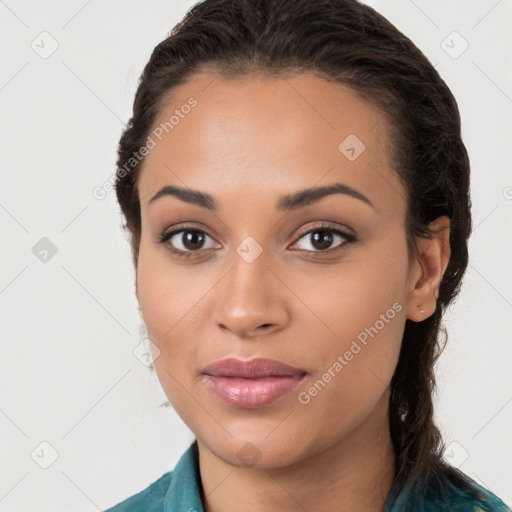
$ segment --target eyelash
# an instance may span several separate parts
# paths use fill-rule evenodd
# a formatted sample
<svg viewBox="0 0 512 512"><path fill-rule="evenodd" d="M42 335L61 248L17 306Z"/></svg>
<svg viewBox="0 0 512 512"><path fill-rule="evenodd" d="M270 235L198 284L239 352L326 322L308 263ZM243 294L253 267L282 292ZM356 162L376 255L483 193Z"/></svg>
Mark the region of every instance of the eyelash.
<svg viewBox="0 0 512 512"><path fill-rule="evenodd" d="M300 235L294 245L301 239L307 235L317 231L326 231L340 236L344 239L343 243L332 249L314 251L302 250L303 252L315 254L323 254L336 252L339 250L347 249L349 245L357 241L357 238L353 235L342 230L331 224L326 223L308 230ZM164 244L175 235L182 232L193 232L211 236L203 230L195 228L192 226L179 226L179 227L171 231L164 233L156 238L155 243ZM184 251L174 248L169 243L169 250L180 257L193 257L202 251L201 250L193 251Z"/></svg>

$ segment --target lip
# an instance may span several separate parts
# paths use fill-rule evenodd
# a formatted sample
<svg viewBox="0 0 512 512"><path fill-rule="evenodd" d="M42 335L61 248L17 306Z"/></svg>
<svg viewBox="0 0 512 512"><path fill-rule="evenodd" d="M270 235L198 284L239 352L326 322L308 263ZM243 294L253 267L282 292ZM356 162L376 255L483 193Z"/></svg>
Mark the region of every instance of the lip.
<svg viewBox="0 0 512 512"><path fill-rule="evenodd" d="M219 377L233 377L253 379L276 376L293 376L305 374L305 370L294 367L273 359L263 358L256 358L245 361L233 357L214 362L203 369L202 373L212 376Z"/></svg>
<svg viewBox="0 0 512 512"><path fill-rule="evenodd" d="M202 372L205 376L209 388L217 398L230 406L249 409L262 407L270 404L288 393L302 381L307 373L305 370L296 368L276 360L264 358L258 358L246 361L235 358L228 358L216 362L204 368Z"/></svg>

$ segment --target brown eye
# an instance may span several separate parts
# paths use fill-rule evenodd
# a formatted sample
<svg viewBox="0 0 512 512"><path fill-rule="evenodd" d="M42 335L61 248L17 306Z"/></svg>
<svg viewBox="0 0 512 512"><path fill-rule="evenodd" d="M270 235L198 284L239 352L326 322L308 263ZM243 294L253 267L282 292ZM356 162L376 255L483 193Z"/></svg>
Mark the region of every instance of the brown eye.
<svg viewBox="0 0 512 512"><path fill-rule="evenodd" d="M167 244L170 250L184 256L189 256L211 247L205 247L205 243L209 237L210 238L208 234L201 230L189 228L181 229L165 233L157 239L157 243Z"/></svg>
<svg viewBox="0 0 512 512"><path fill-rule="evenodd" d="M355 241L355 236L344 232L340 229L328 226L321 226L311 229L302 235L299 240L304 239L307 243L300 249L309 252L332 252L346 247L351 243ZM333 249L332 247L333 243L337 245ZM297 242L294 246L298 244Z"/></svg>
<svg viewBox="0 0 512 512"><path fill-rule="evenodd" d="M192 251L201 249L204 244L205 238L205 233L197 231L182 231L182 236L177 238L185 248Z"/></svg>

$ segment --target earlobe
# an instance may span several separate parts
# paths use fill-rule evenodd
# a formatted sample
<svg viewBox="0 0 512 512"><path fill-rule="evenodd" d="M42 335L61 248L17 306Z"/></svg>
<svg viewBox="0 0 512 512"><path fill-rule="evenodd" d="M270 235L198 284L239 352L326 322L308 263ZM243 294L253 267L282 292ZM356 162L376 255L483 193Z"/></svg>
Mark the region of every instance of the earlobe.
<svg viewBox="0 0 512 512"><path fill-rule="evenodd" d="M440 216L428 226L433 232L431 238L425 239L420 237L417 241L417 253L410 270L410 287L407 298L406 315L409 320L420 322L431 316L436 309L441 281L449 262L451 252L449 239L450 231L450 219L446 216Z"/></svg>

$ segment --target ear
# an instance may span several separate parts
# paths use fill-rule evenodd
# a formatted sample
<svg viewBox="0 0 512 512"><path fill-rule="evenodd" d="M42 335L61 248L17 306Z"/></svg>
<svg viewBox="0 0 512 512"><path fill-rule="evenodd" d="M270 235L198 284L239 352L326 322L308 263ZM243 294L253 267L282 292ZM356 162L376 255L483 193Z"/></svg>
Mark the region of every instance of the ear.
<svg viewBox="0 0 512 512"><path fill-rule="evenodd" d="M441 216L431 223L430 227L434 232L431 239L417 238L417 245L418 253L414 255L410 268L407 300L406 301L406 317L411 320L417 322L423 321L434 313L439 295L439 288L444 273L448 265L451 253L449 240L450 230L450 219L446 216Z"/></svg>

